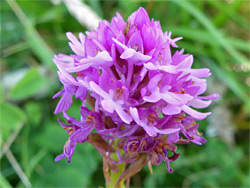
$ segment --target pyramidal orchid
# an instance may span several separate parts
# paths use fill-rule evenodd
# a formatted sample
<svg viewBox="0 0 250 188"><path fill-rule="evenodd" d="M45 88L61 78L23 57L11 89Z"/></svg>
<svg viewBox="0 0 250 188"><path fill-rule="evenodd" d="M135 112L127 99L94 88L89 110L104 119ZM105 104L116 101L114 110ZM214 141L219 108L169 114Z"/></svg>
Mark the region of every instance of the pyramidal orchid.
<svg viewBox="0 0 250 188"><path fill-rule="evenodd" d="M163 32L159 21L150 20L145 9L140 8L131 14L125 23L119 12L110 22L105 20L99 23L97 28L85 34L79 33L79 40L70 32L66 33L73 54L69 55L58 54L52 59L57 66L59 79L64 86L63 90L58 93L53 97L62 96L55 110L55 114L63 113L66 123L59 121L62 127L68 133L69 137L65 144L62 154L56 157L56 161L66 158L70 162L78 143L88 142L97 148L104 159L104 175L106 179L107 185L118 186L136 173L146 164L158 165L165 161L168 172L173 173L170 162L175 161L180 155L177 151L177 145L191 142L201 145L206 141L197 130L199 126L198 121L206 118L211 112L202 113L196 109L207 108L213 99L218 98L217 93L207 96L203 95L207 88L206 80L211 74L208 68L192 69L193 55L184 54L184 49L178 51L176 42L183 38L171 38L171 32ZM81 101L82 106L79 106L79 121L67 115L67 111L72 104L74 97ZM121 173L118 179L112 179L112 173ZM124 171L119 171L121 164ZM95 129L96 133L91 132ZM89 110L86 105L90 106Z"/></svg>

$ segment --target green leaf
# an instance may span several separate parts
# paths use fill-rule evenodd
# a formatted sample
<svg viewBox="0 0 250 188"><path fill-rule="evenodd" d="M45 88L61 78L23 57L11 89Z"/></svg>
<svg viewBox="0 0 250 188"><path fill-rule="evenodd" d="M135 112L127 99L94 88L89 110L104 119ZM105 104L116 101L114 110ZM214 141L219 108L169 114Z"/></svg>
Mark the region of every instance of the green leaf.
<svg viewBox="0 0 250 188"><path fill-rule="evenodd" d="M10 95L11 99L18 100L25 99L34 95L43 89L46 83L45 77L42 76L37 68L31 68L26 74L16 85L11 91Z"/></svg>
<svg viewBox="0 0 250 188"><path fill-rule="evenodd" d="M29 121L32 125L37 126L41 121L42 116L42 112L40 103L34 102L30 102L25 104L25 110L27 114Z"/></svg>
<svg viewBox="0 0 250 188"><path fill-rule="evenodd" d="M7 138L9 133L13 130L17 129L18 127L21 123L25 123L26 119L26 116L24 112L18 107L12 104L8 103L0 103L0 121L1 129L3 133L3 137L6 138Z"/></svg>
<svg viewBox="0 0 250 188"><path fill-rule="evenodd" d="M64 145L68 138L66 131L61 128L60 124L55 121L48 121L50 122L46 122L43 126L43 130L39 132L41 133L40 134L36 136L35 141L39 146L41 148L43 148L52 152L55 152L60 153L62 150Z"/></svg>
<svg viewBox="0 0 250 188"><path fill-rule="evenodd" d="M36 179L33 185L35 187L61 187L62 185L65 187L91 187L91 181L93 178L93 173L97 171L102 171L99 165L102 158L100 154L96 151L94 147L88 143L81 143L83 144L78 143L75 151L70 163L66 163L67 159L64 159L55 163L54 160L56 155L52 156L51 155L52 152L48 152L48 154L38 163L43 167L45 172L43 177L36 178ZM60 150L57 155L61 154L63 151L63 145L57 145L57 143L54 143ZM54 141L58 138L54 136ZM62 134L60 133L53 133L56 134Z"/></svg>

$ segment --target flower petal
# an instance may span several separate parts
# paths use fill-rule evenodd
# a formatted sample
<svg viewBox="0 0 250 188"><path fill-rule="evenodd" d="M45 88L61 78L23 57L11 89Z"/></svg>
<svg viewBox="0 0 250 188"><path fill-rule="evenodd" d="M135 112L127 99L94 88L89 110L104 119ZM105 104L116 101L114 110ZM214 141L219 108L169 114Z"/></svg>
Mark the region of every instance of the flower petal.
<svg viewBox="0 0 250 188"><path fill-rule="evenodd" d="M107 100L103 100L102 99L101 104L104 110L110 113L113 113L114 112L114 108L112 104L113 103Z"/></svg>
<svg viewBox="0 0 250 188"><path fill-rule="evenodd" d="M206 113L202 113L194 110L186 105L184 105L183 107L182 105L182 110L191 116L199 120L203 120L204 119L209 115L212 113L210 112Z"/></svg>
<svg viewBox="0 0 250 188"><path fill-rule="evenodd" d="M210 100L206 101L199 99L194 99L189 102L189 103L192 107L199 108L204 108L208 107L211 103L213 101Z"/></svg>
<svg viewBox="0 0 250 188"><path fill-rule="evenodd" d="M172 115L179 114L181 111L181 107L175 106L177 105L168 104L167 107L166 107L162 109L162 113L166 115Z"/></svg>
<svg viewBox="0 0 250 188"><path fill-rule="evenodd" d="M54 112L56 114L57 114L64 111L68 110L69 106L70 107L72 103L72 98L74 94L73 93L65 92L63 96L60 100Z"/></svg>

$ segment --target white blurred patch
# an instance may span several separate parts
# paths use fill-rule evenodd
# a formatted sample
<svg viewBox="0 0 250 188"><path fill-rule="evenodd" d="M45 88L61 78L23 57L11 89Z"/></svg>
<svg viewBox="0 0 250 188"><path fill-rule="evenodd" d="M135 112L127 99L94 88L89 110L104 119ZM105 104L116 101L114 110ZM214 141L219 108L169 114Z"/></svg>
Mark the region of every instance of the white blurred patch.
<svg viewBox="0 0 250 188"><path fill-rule="evenodd" d="M62 1L66 6L71 15L75 17L78 21L80 24L85 26L90 30L91 30L97 27L100 21L102 21L102 20L90 7L86 5L80 0L51 0L51 2L55 5L59 5Z"/></svg>
<svg viewBox="0 0 250 188"><path fill-rule="evenodd" d="M229 108L229 104L224 103L226 102L221 103L221 102L228 89L224 84L214 78L209 77L208 82L208 94L218 93L220 95L219 99L215 100L212 105L211 111L212 113L208 118L209 125L208 126L206 132L209 137L213 137L217 136L222 140L228 144L229 146L233 146L235 142L234 133L235 135L235 127L236 127L232 120L233 115L232 114Z"/></svg>
<svg viewBox="0 0 250 188"><path fill-rule="evenodd" d="M212 115L208 117L209 124L206 131L207 135L211 137L218 136L229 145L232 146L234 145L234 136L235 132L234 128L235 126L232 120L232 116L231 112L226 105L219 105L221 106L214 107L212 110Z"/></svg>
<svg viewBox="0 0 250 188"><path fill-rule="evenodd" d="M13 88L25 75L29 69L27 68L23 68L12 72L8 72L4 73L1 77L1 81L4 92L5 91L7 90L7 91Z"/></svg>

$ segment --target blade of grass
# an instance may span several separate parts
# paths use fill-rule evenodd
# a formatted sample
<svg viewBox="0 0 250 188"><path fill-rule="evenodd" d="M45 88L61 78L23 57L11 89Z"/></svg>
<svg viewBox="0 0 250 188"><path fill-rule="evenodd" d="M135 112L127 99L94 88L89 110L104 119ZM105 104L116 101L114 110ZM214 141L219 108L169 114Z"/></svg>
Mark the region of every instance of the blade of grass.
<svg viewBox="0 0 250 188"><path fill-rule="evenodd" d="M6 57L13 54L24 50L29 48L29 46L28 42L22 42L18 43L7 48L2 51L3 55L3 57Z"/></svg>
<svg viewBox="0 0 250 188"><path fill-rule="evenodd" d="M62 16L63 15L68 11L62 6L52 6L54 7L50 7L50 9L49 9L41 15L35 19L34 24L40 24L48 22L55 20L59 20L63 19Z"/></svg>
<svg viewBox="0 0 250 188"><path fill-rule="evenodd" d="M32 186L29 180L26 175L23 171L19 164L10 150L9 149L6 153L7 158L9 161L11 165L16 172L19 177L24 185L25 185L25 187L29 188L33 187Z"/></svg>
<svg viewBox="0 0 250 188"><path fill-rule="evenodd" d="M188 25L190 22L190 18L191 20L190 14L186 11L181 11L180 14L181 18L181 22L183 26Z"/></svg>
<svg viewBox="0 0 250 188"><path fill-rule="evenodd" d="M199 29L192 29L184 27L166 27L166 31L167 30L171 31L176 35L180 35L184 37L184 38L188 38L196 41L201 42L208 44L220 45L219 41L211 40L212 36L213 38L212 34L206 31ZM249 43L243 40L235 38L230 38L228 37L227 39L228 43L239 50L241 50L245 52L250 52L250 47ZM165 31L165 28L163 28L164 29ZM198 36L200 37L197 37Z"/></svg>
<svg viewBox="0 0 250 188"><path fill-rule="evenodd" d="M225 4L225 2L219 1L207 1L208 3L220 11L220 14L213 18L213 22L216 26L220 26L224 24L226 22L227 18L229 18L236 22L237 24L246 29L249 31L249 24L247 20L239 14L236 12L242 4L242 3L246 3L243 1L235 1L229 4L230 3Z"/></svg>
<svg viewBox="0 0 250 188"><path fill-rule="evenodd" d="M172 1L181 7L186 10L198 20L212 35L217 42L235 59L236 63L240 63L244 65L249 69L250 69L250 65L249 60L237 51L224 37L220 32L212 23L207 17L207 16L192 5L189 1L184 0L182 1Z"/></svg>
<svg viewBox="0 0 250 188"><path fill-rule="evenodd" d="M226 69L219 67L213 60L206 58L202 58L201 60L210 68L212 73L214 73L217 77L219 79L228 86L234 94L240 98L245 104L247 104L249 100L247 95L246 92L246 88L243 87L241 83L237 80L234 74Z"/></svg>
<svg viewBox="0 0 250 188"><path fill-rule="evenodd" d="M237 76L235 72L234 71L230 71L225 68L227 65L227 58L220 47L215 45L211 45L211 50L215 56L216 58L216 60L227 73L228 71L228 77L230 77L230 80L227 81L230 82L226 85L244 102L245 105L244 108L248 113L249 109L247 107L246 103L247 101L247 91L244 86L244 83L237 81ZM223 71L219 70L216 75L221 74L221 73L223 74ZM227 80L227 76L223 75L223 78ZM212 71L214 71L214 69L218 69L219 68L215 66Z"/></svg>
<svg viewBox="0 0 250 188"><path fill-rule="evenodd" d="M20 7L16 2L15 0L7 0L7 1L9 5L20 21L23 25L25 29L26 35L26 37L33 51L45 66L49 68L55 69L56 67L52 62L53 55L54 53L42 38L40 35L33 26L30 21L26 16Z"/></svg>
<svg viewBox="0 0 250 188"><path fill-rule="evenodd" d="M226 59L227 58L225 52L224 54L221 48L219 48L221 47L213 44L211 44L211 50L215 57L217 62L219 62L220 65L226 69L227 64Z"/></svg>
<svg viewBox="0 0 250 188"><path fill-rule="evenodd" d="M217 168L219 167L213 167L215 168L207 169L202 171L196 172L198 173L193 173L187 176L184 180L182 186L182 188L191 187L192 187L191 185L196 182L197 182L201 179L210 177L211 176L218 176L222 173L221 169Z"/></svg>
<svg viewBox="0 0 250 188"><path fill-rule="evenodd" d="M29 165L27 172L26 171L27 177L30 177L34 169L39 162L47 155L47 151L43 149L41 149L37 154L32 157L30 161L28 167Z"/></svg>
<svg viewBox="0 0 250 188"><path fill-rule="evenodd" d="M30 160L29 153L30 152L29 149L29 141L30 127L31 125L27 123L23 131L23 135L22 133L23 138L21 144L21 163L24 168L24 172L27 176L29 179L28 171L29 173L29 167L28 165Z"/></svg>
<svg viewBox="0 0 250 188"><path fill-rule="evenodd" d="M181 41L177 43L179 47L179 48L184 49L185 49L185 53L188 53L186 52L187 50L189 54L190 53L200 55L207 56L211 56L211 54L209 54L209 52L206 48L202 47L201 46L197 44L198 45L195 45L189 42ZM198 48L199 50L196 49Z"/></svg>
<svg viewBox="0 0 250 188"><path fill-rule="evenodd" d="M7 188L12 188L12 187L9 183L4 177L0 171L0 187Z"/></svg>
<svg viewBox="0 0 250 188"><path fill-rule="evenodd" d="M18 128L15 130L13 132L10 136L7 141L4 145L1 151L0 156L0 160L4 154L5 154L7 150L9 150L10 147L15 140L20 131L23 127L24 124L22 124L24 123L20 124Z"/></svg>

